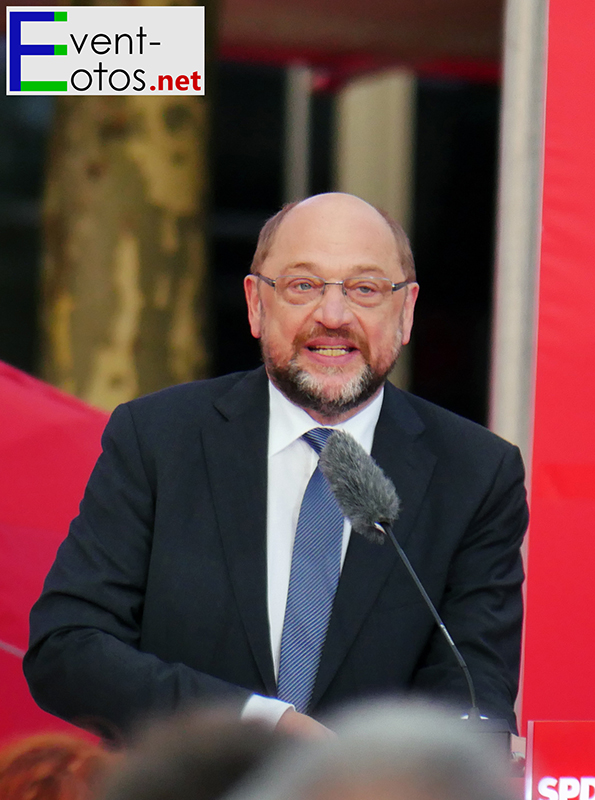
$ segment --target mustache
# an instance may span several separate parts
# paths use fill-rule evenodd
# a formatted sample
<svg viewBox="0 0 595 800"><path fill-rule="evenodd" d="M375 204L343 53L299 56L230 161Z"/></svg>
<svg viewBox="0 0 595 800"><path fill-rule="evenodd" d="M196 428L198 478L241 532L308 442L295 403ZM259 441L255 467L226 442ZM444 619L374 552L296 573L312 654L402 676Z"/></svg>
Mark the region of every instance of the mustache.
<svg viewBox="0 0 595 800"><path fill-rule="evenodd" d="M303 331L297 334L293 341L295 352L305 346L307 342L318 337L323 337L341 339L349 342L361 352L363 357L367 361L369 357L369 349L367 340L357 332L347 327L329 329L321 324L317 324L307 331Z"/></svg>

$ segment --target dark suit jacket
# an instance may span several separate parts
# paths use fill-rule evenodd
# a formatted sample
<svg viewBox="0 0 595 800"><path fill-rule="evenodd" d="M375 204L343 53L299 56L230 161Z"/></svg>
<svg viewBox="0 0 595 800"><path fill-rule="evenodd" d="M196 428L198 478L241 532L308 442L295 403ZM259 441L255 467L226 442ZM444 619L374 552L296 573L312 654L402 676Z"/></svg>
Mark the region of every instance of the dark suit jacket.
<svg viewBox="0 0 595 800"><path fill-rule="evenodd" d="M266 602L266 516L268 389L264 368L251 372L173 387L118 407L105 430L102 453L90 479L80 508L31 614L31 641L23 666L34 697L47 711L83 724L103 720L106 728L125 729L142 714L173 709L191 699L217 695L241 706L252 692L275 696ZM474 678L481 710L514 723L513 706L517 685L522 609L520 544L528 520L519 450L477 425L388 385L371 453L396 485L403 507L394 529L464 655ZM412 688L469 704L461 672L392 547L375 545L352 533L339 585L313 695L313 715L349 698Z"/></svg>

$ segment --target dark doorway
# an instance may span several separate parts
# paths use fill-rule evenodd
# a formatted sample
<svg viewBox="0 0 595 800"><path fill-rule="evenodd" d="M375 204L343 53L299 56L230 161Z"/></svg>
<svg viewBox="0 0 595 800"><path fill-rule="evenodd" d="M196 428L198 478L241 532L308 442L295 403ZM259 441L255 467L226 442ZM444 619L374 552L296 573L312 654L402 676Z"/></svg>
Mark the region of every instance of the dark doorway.
<svg viewBox="0 0 595 800"><path fill-rule="evenodd" d="M485 425L487 413L496 185L499 102L499 86L423 80L418 83L413 246L421 288L414 327L412 392Z"/></svg>

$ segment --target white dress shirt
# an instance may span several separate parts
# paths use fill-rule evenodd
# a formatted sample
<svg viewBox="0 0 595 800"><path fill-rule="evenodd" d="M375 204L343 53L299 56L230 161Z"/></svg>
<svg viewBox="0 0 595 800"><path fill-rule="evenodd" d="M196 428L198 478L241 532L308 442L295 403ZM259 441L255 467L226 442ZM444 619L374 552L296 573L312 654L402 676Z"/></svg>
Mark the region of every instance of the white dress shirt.
<svg viewBox="0 0 595 800"><path fill-rule="evenodd" d="M312 447L300 437L308 431L318 427L331 427L349 432L367 452L371 452L375 428L380 414L384 390L370 403L351 418L334 426L320 425L303 409L289 401L273 384L269 382L270 413L269 422L267 502L267 550L268 612L275 676L278 676L281 640L289 583L293 546L300 508L307 485L318 463L318 456ZM253 695L244 706L242 717L264 717L274 724L291 705L276 699ZM351 531L351 524L346 518L344 524L341 566L344 560Z"/></svg>

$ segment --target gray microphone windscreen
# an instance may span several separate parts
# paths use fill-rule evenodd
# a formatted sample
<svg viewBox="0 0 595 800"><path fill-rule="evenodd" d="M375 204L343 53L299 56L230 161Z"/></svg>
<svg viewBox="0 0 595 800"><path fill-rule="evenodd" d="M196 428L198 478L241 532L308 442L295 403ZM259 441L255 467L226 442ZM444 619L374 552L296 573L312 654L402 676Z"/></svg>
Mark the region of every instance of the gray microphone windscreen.
<svg viewBox="0 0 595 800"><path fill-rule="evenodd" d="M345 432L336 430L329 438L320 455L319 466L330 485L332 491L343 513L351 522L353 530L374 542L382 543L385 537L374 527L374 523L390 524L396 520L399 514L400 502L393 484L374 460L359 444L352 436Z"/></svg>

